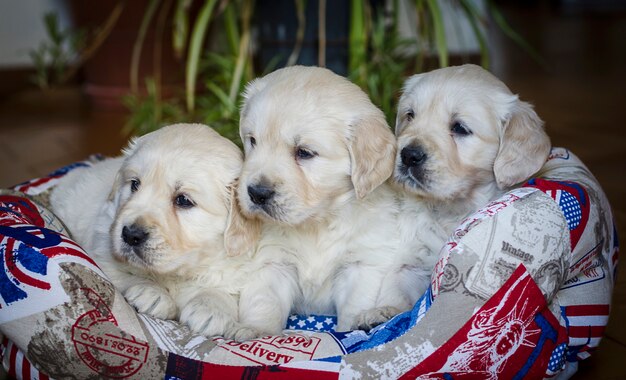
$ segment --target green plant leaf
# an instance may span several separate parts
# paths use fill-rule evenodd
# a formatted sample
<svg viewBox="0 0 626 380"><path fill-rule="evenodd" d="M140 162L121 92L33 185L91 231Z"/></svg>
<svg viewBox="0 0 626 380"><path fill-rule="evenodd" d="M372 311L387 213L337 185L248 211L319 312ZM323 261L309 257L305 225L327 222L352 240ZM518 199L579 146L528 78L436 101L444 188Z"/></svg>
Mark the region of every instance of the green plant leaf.
<svg viewBox="0 0 626 380"><path fill-rule="evenodd" d="M237 12L235 2L229 2L225 9L224 14L224 23L227 39L229 46L231 54L237 54L239 45L240 37L239 33Z"/></svg>
<svg viewBox="0 0 626 380"><path fill-rule="evenodd" d="M349 51L349 72L352 73L353 78L357 83L363 87L366 77L365 65L367 45L367 34L365 20L365 5L363 0L352 0L350 10Z"/></svg>
<svg viewBox="0 0 626 380"><path fill-rule="evenodd" d="M137 37L134 44L131 58L130 75L130 81L131 91L136 93L138 90L138 85L139 65L141 56L141 52L147 31L150 23L160 3L160 0L150 0L141 22Z"/></svg>
<svg viewBox="0 0 626 380"><path fill-rule="evenodd" d="M479 22L482 21L482 17L476 8L471 0L459 0L461 7L465 13L467 18L479 44L480 53L481 57L481 66L487 69L490 67L489 52L485 36L480 27Z"/></svg>
<svg viewBox="0 0 626 380"><path fill-rule="evenodd" d="M213 10L217 2L216 0L206 0L193 27L188 55L186 71L186 103L187 109L190 113L194 110L195 102L195 88L197 80L199 63L201 51L208 27L211 21Z"/></svg>
<svg viewBox="0 0 626 380"><path fill-rule="evenodd" d="M173 18L172 43L175 56L180 59L183 56L189 32L189 10L192 0L178 0L176 4Z"/></svg>
<svg viewBox="0 0 626 380"><path fill-rule="evenodd" d="M435 44L437 51L439 59L439 63L440 67L448 67L448 52L447 43L444 26L443 17L437 0L426 0L430 13L432 17L435 39Z"/></svg>
<svg viewBox="0 0 626 380"><path fill-rule="evenodd" d="M231 104L235 103L237 95L240 89L244 68L247 62L250 39L250 22L252 14L253 0L243 0L242 9L242 33L238 51L237 58L228 96Z"/></svg>

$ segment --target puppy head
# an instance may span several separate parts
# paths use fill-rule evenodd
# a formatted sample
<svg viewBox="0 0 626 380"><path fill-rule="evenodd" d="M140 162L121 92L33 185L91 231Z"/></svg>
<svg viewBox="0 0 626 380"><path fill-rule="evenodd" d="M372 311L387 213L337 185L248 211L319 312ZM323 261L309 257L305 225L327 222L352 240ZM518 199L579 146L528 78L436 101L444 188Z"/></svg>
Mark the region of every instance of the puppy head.
<svg viewBox="0 0 626 380"><path fill-rule="evenodd" d="M543 128L543 124L530 105L521 101L498 78L476 65L464 65L436 70L428 73L415 75L406 81L399 104L396 125L398 149L393 180L408 190L427 198L442 200L472 198L479 188L492 183L504 189L522 181L540 169L547 159L551 143Z"/></svg>
<svg viewBox="0 0 626 380"><path fill-rule="evenodd" d="M322 218L353 197L362 198L386 180L392 173L395 153L395 140L380 110L372 104L367 95L350 81L323 68L295 66L278 70L249 84L246 89L241 113L240 132L245 152L244 166L238 190L239 201L245 214L290 225L297 225L316 218Z"/></svg>
<svg viewBox="0 0 626 380"><path fill-rule="evenodd" d="M113 251L117 258L134 265L160 273L191 268L198 264L199 260L223 251L223 238L232 217L232 188L241 170L242 160L241 152L233 143L219 135L209 127L197 124L177 124L162 128L132 141L124 151L125 159L117 177L111 199L118 207L111 230Z"/></svg>

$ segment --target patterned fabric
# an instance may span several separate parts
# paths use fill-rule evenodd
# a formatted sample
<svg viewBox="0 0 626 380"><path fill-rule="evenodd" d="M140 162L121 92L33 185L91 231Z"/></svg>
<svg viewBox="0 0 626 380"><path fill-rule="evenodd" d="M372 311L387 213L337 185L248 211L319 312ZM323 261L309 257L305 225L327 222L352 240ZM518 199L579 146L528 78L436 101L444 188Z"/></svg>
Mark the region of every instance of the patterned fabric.
<svg viewBox="0 0 626 380"><path fill-rule="evenodd" d="M283 335L264 337L245 342L194 335L183 325L135 313L84 251L68 238L62 223L46 207L46 194L67 168L47 178L34 180L0 192L0 257L4 270L0 272L0 330L5 337L0 346L1 361L11 377L27 379L76 377L147 378L185 379L192 378L291 378L305 379L368 378L478 378L482 379L554 377L575 372L577 361L589 357L600 342L607 322L618 257L618 242L609 205L595 178L571 152L556 147L538 177L497 199L463 221L442 248L429 288L412 309L369 331L334 332L335 318L327 316L292 316ZM88 160L75 166L90 165Z"/></svg>

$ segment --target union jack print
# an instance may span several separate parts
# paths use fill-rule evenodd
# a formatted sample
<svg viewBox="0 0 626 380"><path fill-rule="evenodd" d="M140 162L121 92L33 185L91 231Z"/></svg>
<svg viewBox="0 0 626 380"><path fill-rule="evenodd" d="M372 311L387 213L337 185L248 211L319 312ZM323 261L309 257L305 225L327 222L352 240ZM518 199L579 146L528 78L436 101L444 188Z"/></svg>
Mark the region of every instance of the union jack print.
<svg viewBox="0 0 626 380"><path fill-rule="evenodd" d="M58 260L65 261L78 262L101 273L97 268L96 264L82 249L79 245L63 235L43 227L43 220L36 210L36 205L27 199L13 196L0 196L0 259L2 267L0 271L0 323L20 317L25 313L32 313L53 306L49 302L64 302L65 298L62 287L50 283L51 279L58 280L58 276L52 276L50 272L58 270ZM9 312L8 307L21 302L26 302L29 306L25 304ZM56 265L50 265L53 259ZM47 294L51 289L53 294ZM35 297L29 301L29 296Z"/></svg>

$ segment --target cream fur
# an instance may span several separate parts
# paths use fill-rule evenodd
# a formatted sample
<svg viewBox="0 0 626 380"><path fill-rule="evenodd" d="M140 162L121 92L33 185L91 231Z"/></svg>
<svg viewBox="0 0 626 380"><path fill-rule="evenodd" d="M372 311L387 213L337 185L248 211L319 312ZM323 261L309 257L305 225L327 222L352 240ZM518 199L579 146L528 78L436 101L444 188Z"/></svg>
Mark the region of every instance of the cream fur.
<svg viewBox="0 0 626 380"><path fill-rule="evenodd" d="M435 70L429 73L414 75L406 81L399 103L395 130L398 142L394 181L412 195L406 198L406 208L427 206L447 234L469 214L506 191L512 186L526 180L543 166L549 153L550 141L543 128L543 123L529 104L521 101L497 78L479 66L465 65ZM408 170L401 157L404 148L420 146L427 156L419 169ZM451 131L455 122L461 123L472 134L460 135ZM420 203L411 207L414 202Z"/></svg>
<svg viewBox="0 0 626 380"><path fill-rule="evenodd" d="M409 309L427 287L435 257L412 237L408 237L397 225L400 205L398 195L386 182L394 170L395 140L380 110L373 105L365 93L348 80L322 68L294 66L276 71L249 84L246 90L239 130L245 147L245 159L238 190L238 198L244 215L262 220L261 234L255 258L262 268L240 294L240 321L246 325L270 333L277 333L283 328L289 313L337 314L339 330L371 327L402 311ZM261 184L275 192L266 204L256 204L250 196L249 187ZM311 156L299 157L299 149L305 150Z"/></svg>
<svg viewBox="0 0 626 380"><path fill-rule="evenodd" d="M238 295L249 264L248 258L233 251L227 256L225 245L244 251L250 241L242 224L233 197L233 189L242 166L242 155L237 147L207 126L196 124L178 124L163 128L132 141L120 157L106 160L91 167L71 171L52 192L51 200L54 212L66 223L76 241L92 255L114 284L137 310L164 319L179 319L196 331L210 336L219 335L240 339L256 336L257 332L242 327L238 322ZM132 247L122 237L123 228L135 224L141 226L151 234L143 245ZM175 201L182 194L194 204L190 208L177 205ZM231 243L224 241L224 234L230 236L234 235L244 240ZM131 191L132 180L140 181L137 190Z"/></svg>

